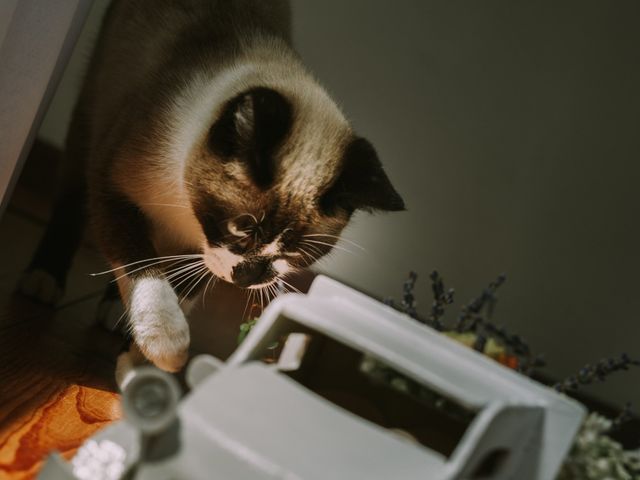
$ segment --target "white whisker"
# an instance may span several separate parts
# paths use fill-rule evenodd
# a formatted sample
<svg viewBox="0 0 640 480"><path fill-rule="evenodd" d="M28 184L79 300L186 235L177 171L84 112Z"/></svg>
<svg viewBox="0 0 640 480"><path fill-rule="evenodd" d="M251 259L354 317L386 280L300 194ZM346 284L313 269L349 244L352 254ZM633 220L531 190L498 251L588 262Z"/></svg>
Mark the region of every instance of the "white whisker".
<svg viewBox="0 0 640 480"><path fill-rule="evenodd" d="M307 239L300 242L303 243L310 242L314 244L322 245L327 246L331 248L333 248L353 254L355 254L356 253L346 248L336 244L331 244L329 243L316 240Z"/></svg>
<svg viewBox="0 0 640 480"><path fill-rule="evenodd" d="M204 256L201 254L188 254L186 255L177 255L154 257L145 259L132 262L109 270L98 272L93 273L89 273L90 276L95 276L102 275L114 272L120 269L125 269L130 266L139 264L145 262L152 262L158 260L163 260L156 263L160 263L167 262L178 259L201 258Z"/></svg>
<svg viewBox="0 0 640 480"><path fill-rule="evenodd" d="M260 288L259 290L260 298L261 312L264 311L264 305L263 288Z"/></svg>
<svg viewBox="0 0 640 480"><path fill-rule="evenodd" d="M129 271L122 274L113 279L111 282L115 282L119 280L120 279L132 274L146 269L150 267L164 263L175 262L180 261L175 259L174 259L170 259L168 260L164 260L141 266Z"/></svg>
<svg viewBox="0 0 640 480"><path fill-rule="evenodd" d="M123 312L116 321L113 326L113 330L114 330L119 326L121 321L127 317L128 317L129 311L129 306L123 302L122 302L124 309L123 307Z"/></svg>
<svg viewBox="0 0 640 480"><path fill-rule="evenodd" d="M251 302L249 306L249 313L248 311L249 316L251 316L253 312L254 307L258 307L259 309L258 300L259 302L258 294L257 290L252 289L251 292ZM260 314L262 313L260 310Z"/></svg>
<svg viewBox="0 0 640 480"><path fill-rule="evenodd" d="M202 269L200 269L190 274L188 278L184 279L184 283L187 283L186 287L183 288L182 291L187 292L180 296L179 303L182 303L188 296L191 292L192 288L199 283L199 282L208 272Z"/></svg>
<svg viewBox="0 0 640 480"><path fill-rule="evenodd" d="M301 291L289 283L284 280L285 279L280 278L280 280L285 286L289 288L296 293L302 293Z"/></svg>
<svg viewBox="0 0 640 480"><path fill-rule="evenodd" d="M327 234L305 234L307 235L302 235L302 237L324 237L336 239L338 241L343 241L348 243L358 248L363 251L366 251L366 249L357 243L352 240L339 236Z"/></svg>
<svg viewBox="0 0 640 480"><path fill-rule="evenodd" d="M164 273L167 280L177 280L184 275L194 270L202 268L205 262L199 262L195 263L192 263L188 265L182 265L175 268Z"/></svg>
<svg viewBox="0 0 640 480"><path fill-rule="evenodd" d="M274 285L275 284L269 284L268 287L269 292L272 297L271 300L275 299L278 295L278 293Z"/></svg>
<svg viewBox="0 0 640 480"><path fill-rule="evenodd" d="M199 261L193 262L185 264L183 263L175 266L164 271L165 278L172 278L178 271L178 273L184 269L187 269L191 267L200 266L204 265L204 259Z"/></svg>
<svg viewBox="0 0 640 480"><path fill-rule="evenodd" d="M316 254L319 257L323 255L323 253L320 249L320 248L310 243L306 243L309 241L301 241L300 244L304 245L311 250L311 252Z"/></svg>
<svg viewBox="0 0 640 480"><path fill-rule="evenodd" d="M179 208L190 209L190 207L188 206L178 204L162 203L143 203L140 205L157 206L161 206L174 207Z"/></svg>
<svg viewBox="0 0 640 480"><path fill-rule="evenodd" d="M252 293L253 295L254 291L253 289L248 289L247 294L247 301L245 305L241 319L244 320L245 316L247 313L247 308L248 308L252 298Z"/></svg>
<svg viewBox="0 0 640 480"><path fill-rule="evenodd" d="M180 301L180 303L187 299L192 292L200 283L207 275L211 274L212 273L208 269L201 275L200 275L195 283L187 292Z"/></svg>
<svg viewBox="0 0 640 480"><path fill-rule="evenodd" d="M174 290L176 290L177 292L178 287L184 284L184 283L192 281L196 276L200 274L204 271L209 269L205 266L201 266L200 268L194 269L190 271L189 272L185 277L180 280L180 282L173 286Z"/></svg>
<svg viewBox="0 0 640 480"><path fill-rule="evenodd" d="M301 247L299 247L298 250L309 259L311 263L314 263L317 259L317 257L315 257L312 255L307 251Z"/></svg>
<svg viewBox="0 0 640 480"><path fill-rule="evenodd" d="M213 280L213 284L212 288L214 287L216 282L215 283L216 276L212 274L207 283L205 286L202 296L202 308L205 309L206 305L206 301L207 291L209 287Z"/></svg>

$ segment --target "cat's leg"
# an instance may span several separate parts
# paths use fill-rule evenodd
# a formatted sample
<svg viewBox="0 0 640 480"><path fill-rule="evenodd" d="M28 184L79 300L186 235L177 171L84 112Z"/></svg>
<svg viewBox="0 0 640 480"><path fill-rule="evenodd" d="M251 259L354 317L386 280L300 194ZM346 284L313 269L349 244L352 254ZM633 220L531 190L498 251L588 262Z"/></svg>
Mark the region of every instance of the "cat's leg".
<svg viewBox="0 0 640 480"><path fill-rule="evenodd" d="M169 281L180 300L180 306L186 317L199 299L203 284L209 287L214 279L209 272L198 272L197 268L191 268L187 262L181 263L183 264L171 269L177 272L174 276L175 280ZM127 334L127 313L120 294L117 283L113 281L108 284L98 305L96 316L98 323L108 330ZM184 269L184 273L179 273Z"/></svg>
<svg viewBox="0 0 640 480"><path fill-rule="evenodd" d="M57 199L52 216L33 258L27 270L20 280L19 289L22 293L43 303L52 305L58 302L63 295L67 276L72 260L82 238L84 227L84 192L79 190L65 192Z"/></svg>
<svg viewBox="0 0 640 480"><path fill-rule="evenodd" d="M20 280L18 288L22 293L43 303L53 305L61 299L66 283L67 274L83 236L85 224L86 186L84 163L87 153L86 144L88 140L87 123L82 121L81 115L76 112L70 126L63 163L60 167L60 179L50 220L30 264Z"/></svg>
<svg viewBox="0 0 640 480"><path fill-rule="evenodd" d="M129 291L128 310L129 328L135 342L145 356L157 366L165 371L176 371L181 369L188 359L188 349L190 341L189 328L182 310L179 305L178 298L168 281L160 275L146 275L133 278L129 287L125 287Z"/></svg>
<svg viewBox="0 0 640 480"><path fill-rule="evenodd" d="M124 330L126 326L126 311L123 306L117 287L115 283L110 283L99 306L99 316L101 324L111 330ZM124 351L118 356L116 364L115 377L116 382L120 390L124 390L128 381L132 378L135 367L145 364L148 360L141 351L137 344L134 342L129 345L128 350ZM178 285L177 294L181 299L180 306L184 314L187 315L199 298L197 293L198 288L191 288L192 282L182 282L182 285ZM175 291L175 285L181 283L179 274L176 280L171 284Z"/></svg>
<svg viewBox="0 0 640 480"><path fill-rule="evenodd" d="M151 241L148 221L136 206L124 199L113 195L104 195L92 204L98 240L103 251L114 269L120 293L128 312L127 325L135 343L144 356L160 368L167 371L178 371L187 360L190 340L189 328L175 292L163 272L162 263L156 265L154 261L140 262L157 256Z"/></svg>

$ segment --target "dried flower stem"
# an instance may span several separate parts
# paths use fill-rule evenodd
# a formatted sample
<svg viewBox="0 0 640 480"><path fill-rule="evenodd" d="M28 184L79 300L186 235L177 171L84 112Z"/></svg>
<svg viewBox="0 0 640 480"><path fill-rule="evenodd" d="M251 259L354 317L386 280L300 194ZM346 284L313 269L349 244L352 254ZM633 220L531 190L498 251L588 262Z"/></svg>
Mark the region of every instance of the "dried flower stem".
<svg viewBox="0 0 640 480"><path fill-rule="evenodd" d="M594 364L588 364L581 368L577 374L570 376L564 380L554 385L554 387L557 391L564 392L577 390L581 386L603 381L613 373L618 371L627 370L632 366L640 366L640 360L631 359L627 354L623 353L620 357L612 357L603 359Z"/></svg>

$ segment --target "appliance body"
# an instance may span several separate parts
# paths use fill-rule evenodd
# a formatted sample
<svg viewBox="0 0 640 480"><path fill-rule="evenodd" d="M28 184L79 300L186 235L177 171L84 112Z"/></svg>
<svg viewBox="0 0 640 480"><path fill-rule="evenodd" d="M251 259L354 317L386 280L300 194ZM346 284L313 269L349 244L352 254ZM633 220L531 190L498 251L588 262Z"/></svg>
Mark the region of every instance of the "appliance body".
<svg viewBox="0 0 640 480"><path fill-rule="evenodd" d="M196 357L189 366L186 379L193 389L179 403L174 393L175 415L162 429L149 433L144 409L137 414L131 406L155 403L134 398L150 380L140 375L136 394L128 383L124 396L126 419L98 433L81 450L69 466L58 457L51 457L40 477L48 480L74 478L119 478L99 475L106 470L138 479L201 479L210 478L249 479L391 479L513 479L548 480L555 477L586 412L582 405L462 345L371 298L326 277L319 276L307 294L288 294L274 299L236 352L224 363L209 356ZM454 429L459 433L444 446L439 440ZM153 380L166 376L170 384L173 378L157 370ZM353 375L343 382L339 377L351 369ZM378 414L387 404L387 421Z"/></svg>

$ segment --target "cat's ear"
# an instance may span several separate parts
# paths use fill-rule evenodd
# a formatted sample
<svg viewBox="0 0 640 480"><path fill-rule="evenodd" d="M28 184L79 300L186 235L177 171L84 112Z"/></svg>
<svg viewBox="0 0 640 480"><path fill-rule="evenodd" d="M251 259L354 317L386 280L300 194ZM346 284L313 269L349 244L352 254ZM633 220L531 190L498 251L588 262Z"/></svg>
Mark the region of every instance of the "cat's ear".
<svg viewBox="0 0 640 480"><path fill-rule="evenodd" d="M293 109L286 98L272 89L260 87L250 90L236 97L227 103L220 117L211 129L209 136L209 148L224 161L240 160L246 163L254 181L263 188L272 183L275 172L274 153L289 132L293 119Z"/></svg>
<svg viewBox="0 0 640 480"><path fill-rule="evenodd" d="M357 209L391 211L400 211L405 209L404 201L395 190L384 171L373 146L364 138L356 137L349 144L345 150L342 165L342 170L334 182L322 196L320 200L320 207L329 214L337 208L342 208L351 213Z"/></svg>

